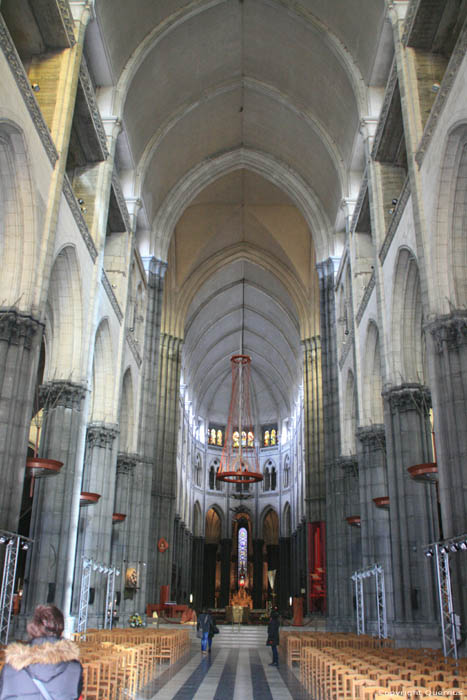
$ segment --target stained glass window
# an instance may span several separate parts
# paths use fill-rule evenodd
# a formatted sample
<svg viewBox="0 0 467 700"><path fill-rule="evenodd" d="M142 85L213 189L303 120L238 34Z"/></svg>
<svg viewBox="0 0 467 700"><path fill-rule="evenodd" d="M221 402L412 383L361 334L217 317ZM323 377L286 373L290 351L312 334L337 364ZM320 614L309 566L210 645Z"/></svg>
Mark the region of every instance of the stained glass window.
<svg viewBox="0 0 467 700"><path fill-rule="evenodd" d="M234 448L238 448L239 446L239 431L234 431L232 438L233 440L233 446Z"/></svg>
<svg viewBox="0 0 467 700"><path fill-rule="evenodd" d="M246 528L240 527L238 533L238 572L239 584L242 574L246 576L247 571L248 551L248 534Z"/></svg>
<svg viewBox="0 0 467 700"><path fill-rule="evenodd" d="M251 431L249 431L248 434L248 447L254 447L254 433Z"/></svg>
<svg viewBox="0 0 467 700"><path fill-rule="evenodd" d="M216 425L210 423L208 433L208 444L218 447L223 447L224 441L225 430L225 426Z"/></svg>
<svg viewBox="0 0 467 700"><path fill-rule="evenodd" d="M263 447L272 447L277 445L278 437L277 424L271 424L267 425L262 425L262 443Z"/></svg>

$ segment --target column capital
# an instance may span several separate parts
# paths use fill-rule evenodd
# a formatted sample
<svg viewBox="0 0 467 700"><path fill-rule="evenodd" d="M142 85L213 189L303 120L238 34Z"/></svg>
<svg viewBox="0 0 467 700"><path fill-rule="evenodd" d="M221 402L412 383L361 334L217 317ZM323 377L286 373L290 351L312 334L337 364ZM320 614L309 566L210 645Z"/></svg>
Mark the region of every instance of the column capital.
<svg viewBox="0 0 467 700"><path fill-rule="evenodd" d="M466 345L467 341L467 311L463 310L456 310L449 314L441 316L430 322L425 325L425 329L430 332L433 338L435 350L438 354L442 353L445 348L449 350L457 350L462 346Z"/></svg>
<svg viewBox="0 0 467 700"><path fill-rule="evenodd" d="M343 455L338 457L336 461L337 466L341 468L345 472L350 473L357 476L358 470L358 461L355 455Z"/></svg>
<svg viewBox="0 0 467 700"><path fill-rule="evenodd" d="M135 454L123 453L119 453L117 457L117 475L122 474L132 474L139 460L139 456Z"/></svg>
<svg viewBox="0 0 467 700"><path fill-rule="evenodd" d="M373 424L375 425L357 427L356 436L359 441L365 446L372 449L378 448L384 451L386 444L385 424Z"/></svg>
<svg viewBox="0 0 467 700"><path fill-rule="evenodd" d="M153 256L146 256L142 258L143 264L148 276L148 283L151 287L154 284L155 280L154 278L163 279L165 275L167 268L168 263L157 258Z"/></svg>
<svg viewBox="0 0 467 700"><path fill-rule="evenodd" d="M32 348L33 340L39 330L42 334L43 324L31 316L20 313L14 309L0 309L0 341L6 341L12 345L18 345L22 344L28 349Z"/></svg>
<svg viewBox="0 0 467 700"><path fill-rule="evenodd" d="M58 406L65 408L70 408L76 410L80 410L82 402L86 395L87 387L83 384L81 384L67 381L55 380L42 384L39 388L39 398L40 404L45 411L49 411Z"/></svg>
<svg viewBox="0 0 467 700"><path fill-rule="evenodd" d="M382 393L383 398L388 402L390 409L392 413L402 413L415 410L427 414L431 406L431 393L428 387L415 383L407 383L385 389Z"/></svg>
<svg viewBox="0 0 467 700"><path fill-rule="evenodd" d="M112 445L119 433L118 424L108 424L97 422L88 424L86 438L88 447L96 446L105 448Z"/></svg>

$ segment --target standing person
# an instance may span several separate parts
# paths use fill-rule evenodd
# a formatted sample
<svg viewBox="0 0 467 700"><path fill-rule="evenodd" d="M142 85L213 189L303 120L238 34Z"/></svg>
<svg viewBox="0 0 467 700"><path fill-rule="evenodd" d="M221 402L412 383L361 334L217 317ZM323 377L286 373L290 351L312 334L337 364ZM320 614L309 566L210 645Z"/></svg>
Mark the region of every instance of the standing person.
<svg viewBox="0 0 467 700"><path fill-rule="evenodd" d="M198 637L202 638L201 639L201 650L203 655L207 654L208 641L209 643L209 650L211 649L212 637L209 640L209 635L214 624L212 617L204 608L202 612L199 616L197 623Z"/></svg>
<svg viewBox="0 0 467 700"><path fill-rule="evenodd" d="M266 645L271 646L272 654L272 661L271 666L278 666L278 652L277 647L279 643L279 625L280 627L279 615L277 611L273 609L271 613L270 620L268 624L268 635Z"/></svg>
<svg viewBox="0 0 467 700"><path fill-rule="evenodd" d="M32 620L28 623L27 628L30 639L29 644L19 643L12 643L5 649L5 665L0 675L0 700L42 700L50 698L64 700L76 700L80 697L82 689L82 667L79 661L79 649L73 642L61 638L64 627L63 613L54 605L41 605L36 607Z"/></svg>

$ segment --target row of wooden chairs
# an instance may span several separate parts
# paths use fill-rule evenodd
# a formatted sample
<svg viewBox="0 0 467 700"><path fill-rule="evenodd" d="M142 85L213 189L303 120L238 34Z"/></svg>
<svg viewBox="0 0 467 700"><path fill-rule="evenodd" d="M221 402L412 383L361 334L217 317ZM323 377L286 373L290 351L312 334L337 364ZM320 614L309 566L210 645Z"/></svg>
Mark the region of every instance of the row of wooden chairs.
<svg viewBox="0 0 467 700"><path fill-rule="evenodd" d="M294 662L300 663L301 648L311 646L315 648L323 648L327 647L344 648L350 647L355 649L376 648L389 648L393 647L394 643L392 639L380 639L367 635L362 635L318 632L305 632L281 631L280 640L280 647L283 655L287 660L288 665L292 666Z"/></svg>
<svg viewBox="0 0 467 700"><path fill-rule="evenodd" d="M374 700L393 695L399 697L434 697L467 698L467 666L463 663L457 664L445 663L445 658L434 654L424 654L425 650L363 649L304 646L301 651L300 664L300 680L310 694L318 700Z"/></svg>
<svg viewBox="0 0 467 700"><path fill-rule="evenodd" d="M88 700L120 700L124 698L131 698L155 676L158 664L166 663L172 664L189 649L189 630L117 630L109 631L99 630L87 630L85 640L82 635L74 635L74 640L79 644L84 679L83 696Z"/></svg>

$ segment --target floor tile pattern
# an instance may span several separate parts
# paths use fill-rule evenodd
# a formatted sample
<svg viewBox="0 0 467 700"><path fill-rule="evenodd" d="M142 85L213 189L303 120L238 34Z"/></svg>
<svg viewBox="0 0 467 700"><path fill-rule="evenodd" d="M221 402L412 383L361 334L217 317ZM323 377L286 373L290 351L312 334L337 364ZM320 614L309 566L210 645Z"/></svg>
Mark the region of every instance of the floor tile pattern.
<svg viewBox="0 0 467 700"><path fill-rule="evenodd" d="M212 652L206 656L201 655L198 642L192 644L189 654L167 669L162 671L158 677L138 695L137 700L221 700L311 700L309 696L299 682L295 672L290 670L286 665L280 663L279 668L271 666L271 649L263 649L242 647L235 649L221 648L216 650L214 644Z"/></svg>

